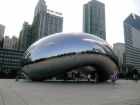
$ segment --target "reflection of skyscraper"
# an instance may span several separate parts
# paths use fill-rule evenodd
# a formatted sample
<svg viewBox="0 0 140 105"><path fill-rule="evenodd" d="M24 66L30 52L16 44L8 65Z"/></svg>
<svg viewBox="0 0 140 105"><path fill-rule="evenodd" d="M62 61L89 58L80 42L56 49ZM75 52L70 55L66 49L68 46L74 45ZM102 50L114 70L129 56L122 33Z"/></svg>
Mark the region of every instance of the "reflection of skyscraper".
<svg viewBox="0 0 140 105"><path fill-rule="evenodd" d="M47 9L46 2L43 0L39 0L36 7L35 6L34 19L32 25L32 31L31 40L31 44L40 39L44 37L55 33L62 32L63 24L63 17L57 14L57 15L55 14L47 13Z"/></svg>
<svg viewBox="0 0 140 105"><path fill-rule="evenodd" d="M126 60L126 64L129 64L134 65L135 68L138 69L139 73L140 71L140 16L131 13L124 21L123 23L124 27L124 31L125 47L125 52Z"/></svg>
<svg viewBox="0 0 140 105"><path fill-rule="evenodd" d="M104 4L100 2L95 0L92 0L90 1L86 4L84 4L83 9L83 32L93 34L105 40L106 40L106 33L105 18L105 6Z"/></svg>

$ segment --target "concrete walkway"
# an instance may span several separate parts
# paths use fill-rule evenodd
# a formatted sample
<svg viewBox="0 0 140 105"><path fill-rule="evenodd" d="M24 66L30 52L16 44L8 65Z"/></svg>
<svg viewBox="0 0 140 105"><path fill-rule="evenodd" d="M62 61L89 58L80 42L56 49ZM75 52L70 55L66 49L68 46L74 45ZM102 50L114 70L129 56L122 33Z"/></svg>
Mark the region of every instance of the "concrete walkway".
<svg viewBox="0 0 140 105"><path fill-rule="evenodd" d="M0 79L0 105L140 105L140 82L133 82L129 80L118 80L113 88L111 85L111 82L109 81L102 83L94 84L93 82L89 83L84 81L79 83L75 82L71 82L53 81L35 82L24 80L19 80L18 82L13 79Z"/></svg>

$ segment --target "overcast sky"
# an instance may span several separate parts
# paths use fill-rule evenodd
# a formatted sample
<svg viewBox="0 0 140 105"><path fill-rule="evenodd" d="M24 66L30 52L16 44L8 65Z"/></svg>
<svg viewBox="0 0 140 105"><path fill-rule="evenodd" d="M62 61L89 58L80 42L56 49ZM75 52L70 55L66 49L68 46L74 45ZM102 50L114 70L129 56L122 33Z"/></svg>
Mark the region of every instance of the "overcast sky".
<svg viewBox="0 0 140 105"><path fill-rule="evenodd" d="M106 21L106 40L112 47L114 42L115 43L120 42L124 43L123 20L124 21L129 15L132 12L140 16L140 8L138 8L140 5L140 0L97 0L105 3ZM6 35L11 37L14 35L18 37L19 37L19 33L22 27L24 21L29 22L29 24L32 24L34 12L34 9L38 1L39 0L0 0L0 24L2 24L6 26L5 33L4 35L7 36ZM46 4L48 9L53 10L59 12L61 12L64 19L63 28L63 32L82 32L82 28L83 10L83 4L84 4L91 0L46 0Z"/></svg>

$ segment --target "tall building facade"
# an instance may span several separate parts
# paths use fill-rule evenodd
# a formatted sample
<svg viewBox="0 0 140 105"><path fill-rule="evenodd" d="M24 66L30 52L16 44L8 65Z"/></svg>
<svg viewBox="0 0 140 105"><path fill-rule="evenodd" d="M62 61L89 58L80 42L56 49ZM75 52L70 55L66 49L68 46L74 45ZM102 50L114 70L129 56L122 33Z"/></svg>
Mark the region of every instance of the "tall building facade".
<svg viewBox="0 0 140 105"><path fill-rule="evenodd" d="M34 15L34 19L37 15L37 14L43 11L47 11L47 7L46 2L45 0L39 0L35 8Z"/></svg>
<svg viewBox="0 0 140 105"><path fill-rule="evenodd" d="M32 25L29 25L28 22L24 22L22 28L21 32L20 32L18 46L18 50L23 51L25 51L30 45L31 37Z"/></svg>
<svg viewBox="0 0 140 105"><path fill-rule="evenodd" d="M1 42L0 40L0 48L4 48L3 47L4 38L3 37Z"/></svg>
<svg viewBox="0 0 140 105"><path fill-rule="evenodd" d="M5 30L5 26L0 24L0 42L2 42L4 35Z"/></svg>
<svg viewBox="0 0 140 105"><path fill-rule="evenodd" d="M15 36L13 36L12 39L12 49L14 50L18 50L18 38Z"/></svg>
<svg viewBox="0 0 140 105"><path fill-rule="evenodd" d="M47 10L46 2L43 0L39 0L35 9L35 13L34 17L35 15L32 25L32 31L31 40L31 44L40 39L44 37L55 33L62 32L63 26L63 17L62 17L59 15L48 13L47 14L46 8Z"/></svg>
<svg viewBox="0 0 140 105"><path fill-rule="evenodd" d="M95 35L105 40L106 40L106 31L105 16L105 4L102 3L96 0L92 0L90 1L86 4L83 5L83 32Z"/></svg>
<svg viewBox="0 0 140 105"><path fill-rule="evenodd" d="M118 58L119 64L124 64L125 62L124 56L125 50L125 45L126 44L122 43L118 42L120 43L114 43L113 46L114 51L115 51Z"/></svg>
<svg viewBox="0 0 140 105"><path fill-rule="evenodd" d="M3 43L4 39L3 36L4 38L5 26L0 24L0 48L3 48Z"/></svg>
<svg viewBox="0 0 140 105"><path fill-rule="evenodd" d="M5 36L3 46L3 48L8 49L12 49L12 42L13 44L12 38L9 38L9 36Z"/></svg>
<svg viewBox="0 0 140 105"><path fill-rule="evenodd" d="M140 74L140 16L131 13L124 21L123 23L124 29L124 34L125 44L125 48L126 64L128 64L133 65L138 71Z"/></svg>

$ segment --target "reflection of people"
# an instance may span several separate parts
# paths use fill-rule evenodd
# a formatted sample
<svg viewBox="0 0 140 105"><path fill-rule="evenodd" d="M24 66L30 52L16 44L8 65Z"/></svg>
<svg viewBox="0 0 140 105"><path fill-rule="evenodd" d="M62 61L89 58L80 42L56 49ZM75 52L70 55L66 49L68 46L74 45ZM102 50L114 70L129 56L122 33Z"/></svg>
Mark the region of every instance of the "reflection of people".
<svg viewBox="0 0 140 105"><path fill-rule="evenodd" d="M98 74L96 72L94 78L96 84L98 81Z"/></svg>
<svg viewBox="0 0 140 105"><path fill-rule="evenodd" d="M111 77L112 85L113 86L114 86L116 78L114 74L112 73Z"/></svg>
<svg viewBox="0 0 140 105"><path fill-rule="evenodd" d="M89 72L88 77L88 82L90 82L91 76Z"/></svg>
<svg viewBox="0 0 140 105"><path fill-rule="evenodd" d="M18 80L21 75L21 71L19 70L17 73L16 80L14 81L18 81Z"/></svg>

